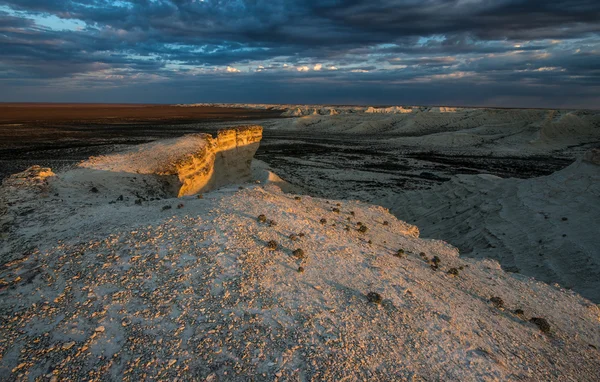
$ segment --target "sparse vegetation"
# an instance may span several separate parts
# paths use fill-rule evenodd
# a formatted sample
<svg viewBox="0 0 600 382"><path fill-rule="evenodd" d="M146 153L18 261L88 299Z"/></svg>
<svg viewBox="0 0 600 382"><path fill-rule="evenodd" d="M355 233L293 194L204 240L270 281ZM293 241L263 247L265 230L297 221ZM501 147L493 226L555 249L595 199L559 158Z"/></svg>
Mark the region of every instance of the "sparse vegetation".
<svg viewBox="0 0 600 382"><path fill-rule="evenodd" d="M270 227L275 226L277 225L276 221L272 220L268 220L268 222L267 222Z"/></svg>
<svg viewBox="0 0 600 382"><path fill-rule="evenodd" d="M524 314L524 311L521 309L515 309L514 312L514 314L521 316L525 315Z"/></svg>
<svg viewBox="0 0 600 382"><path fill-rule="evenodd" d="M320 218L320 223L324 225L327 223L327 219L323 218L321 220Z"/></svg>
<svg viewBox="0 0 600 382"><path fill-rule="evenodd" d="M344 230L346 231L350 231L350 227L349 226L345 226Z"/></svg>
<svg viewBox="0 0 600 382"><path fill-rule="evenodd" d="M350 211L350 215L355 216L355 212L354 211Z"/></svg>
<svg viewBox="0 0 600 382"><path fill-rule="evenodd" d="M366 233L368 229L367 226L363 225L361 225L358 230L358 231L362 233Z"/></svg>
<svg viewBox="0 0 600 382"><path fill-rule="evenodd" d="M177 208L180 209L184 207L184 205L185 204L181 203L177 205Z"/></svg>
<svg viewBox="0 0 600 382"><path fill-rule="evenodd" d="M305 234L304 233L300 233L297 235L301 238L305 236Z"/></svg>
<svg viewBox="0 0 600 382"><path fill-rule="evenodd" d="M264 214L260 214L257 219L259 222L264 223L268 220L267 219L265 215Z"/></svg>
<svg viewBox="0 0 600 382"><path fill-rule="evenodd" d="M298 240L298 236L294 234L290 234L289 237L290 240L292 241L296 241Z"/></svg>
<svg viewBox="0 0 600 382"><path fill-rule="evenodd" d="M300 201L302 198L299 196L295 196L294 199L298 201Z"/></svg>
<svg viewBox="0 0 600 382"><path fill-rule="evenodd" d="M332 212L336 213L340 213L340 212L339 208L334 208L333 207Z"/></svg>
<svg viewBox="0 0 600 382"><path fill-rule="evenodd" d="M304 272L304 268L301 266L299 267L298 267L297 271L298 273L302 273Z"/></svg>
<svg viewBox="0 0 600 382"><path fill-rule="evenodd" d="M121 195L115 200L119 201L123 201L124 200L124 196L122 195Z"/></svg>
<svg viewBox="0 0 600 382"><path fill-rule="evenodd" d="M305 254L303 250L301 249L297 249L292 252L292 254L293 256L298 259L303 259L305 258Z"/></svg>
<svg viewBox="0 0 600 382"><path fill-rule="evenodd" d="M502 298L500 297L495 296L495 297L490 298L490 300L489 300L496 308L500 309L504 308L504 302Z"/></svg>
<svg viewBox="0 0 600 382"><path fill-rule="evenodd" d="M400 249L393 255L396 257L402 258L405 254L405 253L404 249Z"/></svg>
<svg viewBox="0 0 600 382"><path fill-rule="evenodd" d="M377 304L381 304L382 300L382 298L380 294L376 292L370 292L367 294L367 298L369 302Z"/></svg>
<svg viewBox="0 0 600 382"><path fill-rule="evenodd" d="M551 328L549 323L546 319L538 317L534 317L529 320L533 324L537 325L540 330L544 333L549 333Z"/></svg>
<svg viewBox="0 0 600 382"><path fill-rule="evenodd" d="M162 211L168 210L172 208L170 205L166 205L162 207Z"/></svg>
<svg viewBox="0 0 600 382"><path fill-rule="evenodd" d="M384 226L388 226L389 224L389 222L388 221L384 221L383 224Z"/></svg>
<svg viewBox="0 0 600 382"><path fill-rule="evenodd" d="M136 199L135 202L136 205L142 205L142 200L140 199Z"/></svg>
<svg viewBox="0 0 600 382"><path fill-rule="evenodd" d="M438 267L441 261L441 260L438 256L434 256L431 261L433 265L436 265L434 266Z"/></svg>
<svg viewBox="0 0 600 382"><path fill-rule="evenodd" d="M92 187L90 190L90 192L94 193L98 193L99 191L96 187Z"/></svg>
<svg viewBox="0 0 600 382"><path fill-rule="evenodd" d="M448 274L455 276L456 276L460 273L459 272L457 268L451 268L448 270Z"/></svg>
<svg viewBox="0 0 600 382"><path fill-rule="evenodd" d="M203 199L203 194L198 194L197 197L197 199Z"/></svg>
<svg viewBox="0 0 600 382"><path fill-rule="evenodd" d="M274 240L270 240L267 244L267 248L273 250L277 249L278 245L276 241Z"/></svg>

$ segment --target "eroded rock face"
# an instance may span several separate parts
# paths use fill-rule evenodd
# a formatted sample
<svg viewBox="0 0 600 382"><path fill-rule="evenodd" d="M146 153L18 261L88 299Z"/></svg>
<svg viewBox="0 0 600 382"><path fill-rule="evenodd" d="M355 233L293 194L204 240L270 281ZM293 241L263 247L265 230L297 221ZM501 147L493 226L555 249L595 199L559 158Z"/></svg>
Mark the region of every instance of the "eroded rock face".
<svg viewBox="0 0 600 382"><path fill-rule="evenodd" d="M80 168L110 173L111 176L126 176L125 174L139 174L144 183L159 183L166 194L179 197L207 191L227 184L248 181L251 176L251 162L262 137L262 126L246 126L220 131L216 138L208 134L193 134L178 138L159 141L137 146L127 151L100 157L93 157L79 165ZM107 174L95 174L96 179L101 179Z"/></svg>
<svg viewBox="0 0 600 382"><path fill-rule="evenodd" d="M244 126L238 128L220 131L215 139L209 135L205 138L208 144L206 149L202 155L188 158L177 165L177 173L181 186L177 196L184 196L206 191L228 184L248 181L251 177L251 166L252 160L262 138L262 126Z"/></svg>

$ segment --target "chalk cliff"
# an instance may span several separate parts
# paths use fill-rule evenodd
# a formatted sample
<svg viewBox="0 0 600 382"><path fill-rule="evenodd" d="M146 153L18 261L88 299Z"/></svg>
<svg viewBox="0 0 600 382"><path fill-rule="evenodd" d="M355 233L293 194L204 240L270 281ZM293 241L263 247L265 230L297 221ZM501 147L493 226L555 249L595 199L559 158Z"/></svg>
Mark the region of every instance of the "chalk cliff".
<svg viewBox="0 0 600 382"><path fill-rule="evenodd" d="M208 134L197 134L140 145L127 151L99 157L93 157L79 165L80 168L123 174L140 174L135 183L141 179L145 183L157 181L163 185L163 190L170 195L183 196L211 190L230 183L247 181L251 176L251 162L262 137L262 126L242 126L233 129L221 130L215 138ZM84 176L88 174L76 174Z"/></svg>

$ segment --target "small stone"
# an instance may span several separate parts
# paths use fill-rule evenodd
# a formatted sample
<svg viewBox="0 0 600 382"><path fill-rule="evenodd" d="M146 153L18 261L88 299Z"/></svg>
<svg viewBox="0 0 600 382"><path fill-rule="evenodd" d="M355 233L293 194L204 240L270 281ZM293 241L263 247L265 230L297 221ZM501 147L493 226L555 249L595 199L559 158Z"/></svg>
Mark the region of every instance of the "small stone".
<svg viewBox="0 0 600 382"><path fill-rule="evenodd" d="M339 208L334 208L333 207L332 212L336 213L340 213L340 212Z"/></svg>
<svg viewBox="0 0 600 382"><path fill-rule="evenodd" d="M457 268L451 268L448 270L448 274L455 276L457 276L459 273Z"/></svg>
<svg viewBox="0 0 600 382"><path fill-rule="evenodd" d="M168 363L168 365L169 367L175 364L177 361L176 359L171 359Z"/></svg>
<svg viewBox="0 0 600 382"><path fill-rule="evenodd" d="M302 200L301 199L301 197L299 196L295 196L294 199L298 201Z"/></svg>
<svg viewBox="0 0 600 382"><path fill-rule="evenodd" d="M72 348L75 344L74 340L73 342L70 342L63 344L62 349L64 350L68 350Z"/></svg>
<svg viewBox="0 0 600 382"><path fill-rule="evenodd" d="M324 225L325 223L326 225L327 221L325 218L321 218L323 219L320 219L320 223Z"/></svg>
<svg viewBox="0 0 600 382"><path fill-rule="evenodd" d="M267 219L265 215L264 214L260 214L257 219L259 222L264 223L268 220Z"/></svg>
<svg viewBox="0 0 600 382"><path fill-rule="evenodd" d="M399 249L394 255L395 257L399 257L400 258L404 256L405 255L405 251L403 249Z"/></svg>
<svg viewBox="0 0 600 382"><path fill-rule="evenodd" d="M524 311L521 309L515 309L514 312L514 314L521 316L525 315L524 314Z"/></svg>
<svg viewBox="0 0 600 382"><path fill-rule="evenodd" d="M277 247L278 245L276 241L272 240L267 243L267 248L273 250L277 249Z"/></svg>
<svg viewBox="0 0 600 382"><path fill-rule="evenodd" d="M99 191L96 187L92 187L90 190L90 192L94 193L98 193Z"/></svg>
<svg viewBox="0 0 600 382"><path fill-rule="evenodd" d="M203 199L203 194L198 194L197 197L197 199Z"/></svg>
<svg viewBox="0 0 600 382"><path fill-rule="evenodd" d="M96 328L95 331L96 332L97 332L101 333L105 331L105 327L104 326L100 326Z"/></svg>
<svg viewBox="0 0 600 382"><path fill-rule="evenodd" d="M368 229L365 225L361 225L359 229L357 230L362 233L366 233Z"/></svg>
<svg viewBox="0 0 600 382"><path fill-rule="evenodd" d="M172 208L170 205L166 205L162 207L162 211L168 210Z"/></svg>
<svg viewBox="0 0 600 382"><path fill-rule="evenodd" d="M185 204L181 203L177 205L177 208L180 209L184 207L184 205Z"/></svg>
<svg viewBox="0 0 600 382"><path fill-rule="evenodd" d="M303 273L304 271L304 269L301 265L297 270L298 273Z"/></svg>
<svg viewBox="0 0 600 382"><path fill-rule="evenodd" d="M388 226L389 224L389 222L388 221L384 221L383 224L384 226Z"/></svg>

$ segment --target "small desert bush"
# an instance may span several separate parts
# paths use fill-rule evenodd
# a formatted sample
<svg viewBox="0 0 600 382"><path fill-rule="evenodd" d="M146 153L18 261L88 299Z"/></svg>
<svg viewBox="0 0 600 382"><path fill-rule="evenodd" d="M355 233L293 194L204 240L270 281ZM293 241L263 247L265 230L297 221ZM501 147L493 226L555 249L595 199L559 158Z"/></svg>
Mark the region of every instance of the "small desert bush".
<svg viewBox="0 0 600 382"><path fill-rule="evenodd" d="M301 249L297 249L292 252L292 254L293 256L298 259L303 259L305 258L305 254L303 250Z"/></svg>
<svg viewBox="0 0 600 382"><path fill-rule="evenodd" d="M490 297L490 302L492 302L495 307L499 308L499 309L504 307L504 302L502 298L500 297L492 297L491 299Z"/></svg>
<svg viewBox="0 0 600 382"><path fill-rule="evenodd" d="M533 324L537 325L540 330L544 333L549 333L551 328L549 323L546 319L538 317L534 317L529 320Z"/></svg>
<svg viewBox="0 0 600 382"><path fill-rule="evenodd" d="M380 294L376 292L369 292L367 295L367 300L372 303L379 304L381 304L382 300L382 298Z"/></svg>

